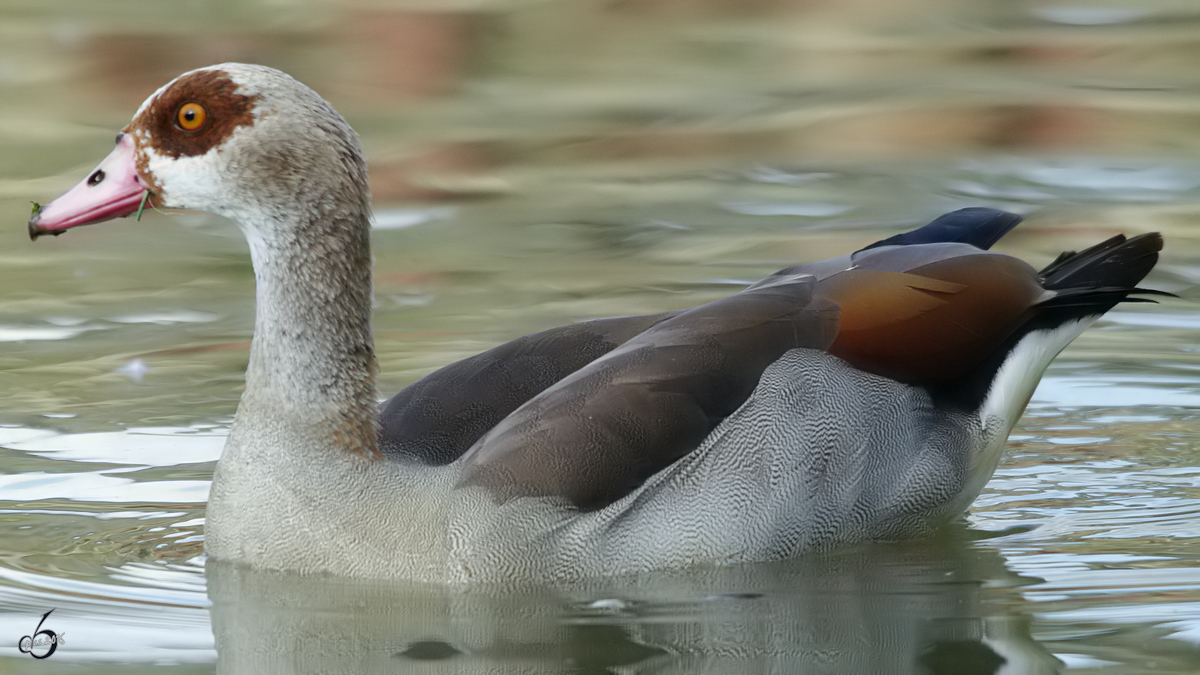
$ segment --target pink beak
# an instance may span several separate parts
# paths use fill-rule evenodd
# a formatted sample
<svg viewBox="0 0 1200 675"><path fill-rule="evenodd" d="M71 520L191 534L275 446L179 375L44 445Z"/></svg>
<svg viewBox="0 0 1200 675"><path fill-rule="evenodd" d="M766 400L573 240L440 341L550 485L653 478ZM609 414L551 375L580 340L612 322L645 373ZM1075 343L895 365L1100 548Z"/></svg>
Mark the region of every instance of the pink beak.
<svg viewBox="0 0 1200 675"><path fill-rule="evenodd" d="M89 176L66 193L40 209L29 219L28 227L31 240L43 234L57 235L68 229L130 215L138 210L147 188L137 173L134 141L127 133L118 134L116 147Z"/></svg>

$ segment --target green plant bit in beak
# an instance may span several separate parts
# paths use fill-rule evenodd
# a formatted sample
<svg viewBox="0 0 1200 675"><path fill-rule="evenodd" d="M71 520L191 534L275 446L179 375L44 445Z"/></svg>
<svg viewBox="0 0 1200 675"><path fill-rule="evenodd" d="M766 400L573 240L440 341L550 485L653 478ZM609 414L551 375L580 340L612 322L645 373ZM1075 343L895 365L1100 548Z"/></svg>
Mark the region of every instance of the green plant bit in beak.
<svg viewBox="0 0 1200 675"><path fill-rule="evenodd" d="M149 196L151 194L149 190L145 190L144 192L137 211L136 214L135 220L139 222L142 216L142 214ZM39 208L35 202L35 208Z"/></svg>
<svg viewBox="0 0 1200 675"><path fill-rule="evenodd" d="M31 217L37 215L41 211L42 207L37 201L31 202L32 206L31 213Z"/></svg>

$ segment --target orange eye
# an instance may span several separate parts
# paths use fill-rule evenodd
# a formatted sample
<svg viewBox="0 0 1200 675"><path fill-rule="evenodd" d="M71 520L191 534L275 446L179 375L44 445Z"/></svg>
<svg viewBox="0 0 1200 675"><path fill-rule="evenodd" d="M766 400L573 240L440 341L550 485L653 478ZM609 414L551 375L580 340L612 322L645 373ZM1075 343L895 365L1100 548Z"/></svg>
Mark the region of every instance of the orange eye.
<svg viewBox="0 0 1200 675"><path fill-rule="evenodd" d="M199 129L204 125L207 115L205 108L200 104L193 102L189 102L180 107L177 116L177 123L183 129L189 131L194 131Z"/></svg>

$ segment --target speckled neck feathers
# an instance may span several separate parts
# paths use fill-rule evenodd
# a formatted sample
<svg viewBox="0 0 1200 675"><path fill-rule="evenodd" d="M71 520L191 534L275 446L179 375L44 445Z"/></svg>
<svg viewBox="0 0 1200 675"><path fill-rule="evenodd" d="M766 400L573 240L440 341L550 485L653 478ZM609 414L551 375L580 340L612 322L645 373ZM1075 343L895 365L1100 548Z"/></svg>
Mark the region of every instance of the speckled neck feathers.
<svg viewBox="0 0 1200 675"><path fill-rule="evenodd" d="M266 406L275 414L295 414L298 428L328 432L322 444L377 458L377 409L375 383L376 366L370 322L372 291L368 215L365 209L342 203L323 212L273 214L246 227L257 283L256 327L246 377L246 391L239 411Z"/></svg>
<svg viewBox="0 0 1200 675"><path fill-rule="evenodd" d="M370 243L370 198L366 166L355 134L336 112L319 99L299 102L309 111L313 128L301 131L260 117L255 128L266 137L242 155L237 167L249 175L270 177L268 181L242 181L245 211L238 220L250 244L257 286L257 316L243 405L265 405L303 417L302 429L328 432L322 444L373 458L379 456L376 447L378 410L375 383L376 366L371 328L372 290Z"/></svg>

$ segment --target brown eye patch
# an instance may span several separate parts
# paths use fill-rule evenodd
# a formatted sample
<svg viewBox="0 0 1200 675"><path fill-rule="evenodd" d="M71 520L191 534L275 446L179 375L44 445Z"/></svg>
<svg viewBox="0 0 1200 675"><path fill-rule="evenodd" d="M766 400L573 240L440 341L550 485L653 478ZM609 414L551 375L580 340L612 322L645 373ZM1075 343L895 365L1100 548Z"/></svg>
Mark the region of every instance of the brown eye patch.
<svg viewBox="0 0 1200 675"><path fill-rule="evenodd" d="M174 158L202 155L226 141L236 128L254 124L253 107L261 96L237 94L238 85L222 70L206 69L182 76L156 97L125 129L158 153ZM138 130L146 132L146 136L137 135Z"/></svg>

